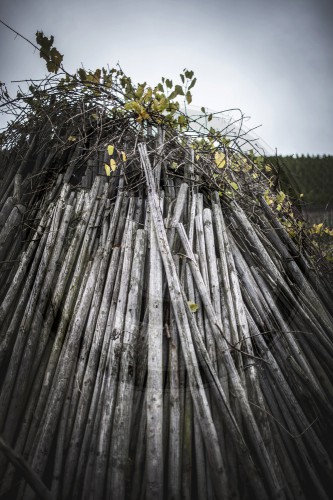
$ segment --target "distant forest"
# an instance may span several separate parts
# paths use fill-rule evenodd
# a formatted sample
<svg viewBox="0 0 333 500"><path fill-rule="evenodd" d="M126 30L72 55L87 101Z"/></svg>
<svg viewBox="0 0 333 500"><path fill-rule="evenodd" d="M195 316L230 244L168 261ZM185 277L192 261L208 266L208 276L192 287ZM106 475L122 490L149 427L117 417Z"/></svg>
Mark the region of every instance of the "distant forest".
<svg viewBox="0 0 333 500"><path fill-rule="evenodd" d="M327 205L327 208L333 208L333 156L329 155L317 156L285 156L269 157L270 162L277 167L281 184L285 190L288 190L291 195L297 199L303 193L303 200L309 209L320 207L324 210ZM291 184L292 190L288 189Z"/></svg>

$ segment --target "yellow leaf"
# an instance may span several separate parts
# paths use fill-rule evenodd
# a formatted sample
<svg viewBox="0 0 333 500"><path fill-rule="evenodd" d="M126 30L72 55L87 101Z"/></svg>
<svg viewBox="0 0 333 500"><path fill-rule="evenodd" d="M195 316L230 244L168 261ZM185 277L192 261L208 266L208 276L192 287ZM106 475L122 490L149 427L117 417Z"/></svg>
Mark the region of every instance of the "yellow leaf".
<svg viewBox="0 0 333 500"><path fill-rule="evenodd" d="M117 167L116 163L114 159L111 159L110 162L110 167L113 172L115 171Z"/></svg>
<svg viewBox="0 0 333 500"><path fill-rule="evenodd" d="M68 139L68 141L75 142L76 141L76 137L74 136L69 136Z"/></svg>
<svg viewBox="0 0 333 500"><path fill-rule="evenodd" d="M108 176L110 176L110 167L109 165L105 163L104 165L106 174Z"/></svg>
<svg viewBox="0 0 333 500"><path fill-rule="evenodd" d="M288 231L289 236L293 238L294 237L296 236L296 232L292 229L288 229L287 231Z"/></svg>
<svg viewBox="0 0 333 500"><path fill-rule="evenodd" d="M107 149L108 151L108 153L111 157L114 151L114 146L112 145L108 145Z"/></svg>
<svg viewBox="0 0 333 500"><path fill-rule="evenodd" d="M269 165L265 165L265 171L267 172L271 172L272 170L272 169Z"/></svg>
<svg viewBox="0 0 333 500"><path fill-rule="evenodd" d="M222 168L224 167L226 162L225 158L225 154L224 153L220 151L216 151L215 154L215 161L216 165L218 168Z"/></svg>
<svg viewBox="0 0 333 500"><path fill-rule="evenodd" d="M125 162L127 161L127 158L125 152L122 151L121 153L122 157L122 161Z"/></svg>
<svg viewBox="0 0 333 500"><path fill-rule="evenodd" d="M258 178L258 174L257 173L253 173L252 176L254 179Z"/></svg>
<svg viewBox="0 0 333 500"><path fill-rule="evenodd" d="M280 191L276 198L278 202L279 203L283 203L284 199L285 201L286 194L284 192Z"/></svg>
<svg viewBox="0 0 333 500"><path fill-rule="evenodd" d="M199 309L199 306L195 303L191 301L189 301L187 302L189 307L190 311L194 313L195 312Z"/></svg>
<svg viewBox="0 0 333 500"><path fill-rule="evenodd" d="M198 153L195 157L197 161L200 159L200 155Z"/></svg>
<svg viewBox="0 0 333 500"><path fill-rule="evenodd" d="M140 119L140 121L144 119L144 120L148 120L150 119L150 115L149 115L146 110L142 105L141 107L140 114L138 118Z"/></svg>
<svg viewBox="0 0 333 500"><path fill-rule="evenodd" d="M304 194L302 193L298 196L301 198L303 198Z"/></svg>
<svg viewBox="0 0 333 500"><path fill-rule="evenodd" d="M265 200L268 205L272 205L273 203L273 199L269 196L269 192L267 189L264 194L264 196Z"/></svg>
<svg viewBox="0 0 333 500"><path fill-rule="evenodd" d="M234 182L230 182L230 186L233 187L234 190L238 190L238 185Z"/></svg>
<svg viewBox="0 0 333 500"><path fill-rule="evenodd" d="M321 232L323 225L323 223L318 223L320 224L313 224L312 229L312 230L315 234L319 234Z"/></svg>
<svg viewBox="0 0 333 500"><path fill-rule="evenodd" d="M276 208L277 211L281 211L282 207L283 206L279 203Z"/></svg>

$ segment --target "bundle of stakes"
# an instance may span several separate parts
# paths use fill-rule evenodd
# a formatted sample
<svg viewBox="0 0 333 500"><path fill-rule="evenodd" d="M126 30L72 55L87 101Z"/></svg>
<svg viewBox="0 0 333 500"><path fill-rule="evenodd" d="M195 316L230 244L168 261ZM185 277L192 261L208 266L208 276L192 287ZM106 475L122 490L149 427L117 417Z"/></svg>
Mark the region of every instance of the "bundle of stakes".
<svg viewBox="0 0 333 500"><path fill-rule="evenodd" d="M4 134L0 156L0 498L21 500L46 499L60 500L293 499L329 499L333 486L333 443L329 440L333 429L333 324L330 291L322 262L302 227L301 214L279 188L277 174L255 152L241 149L245 139L240 132L222 135L211 129L190 130L190 121L174 108L177 127L155 116L146 101L114 111L97 90L71 88L59 99L61 81L56 88L48 83L47 91L36 84L33 98L19 96L12 106L25 99L25 105Z"/></svg>

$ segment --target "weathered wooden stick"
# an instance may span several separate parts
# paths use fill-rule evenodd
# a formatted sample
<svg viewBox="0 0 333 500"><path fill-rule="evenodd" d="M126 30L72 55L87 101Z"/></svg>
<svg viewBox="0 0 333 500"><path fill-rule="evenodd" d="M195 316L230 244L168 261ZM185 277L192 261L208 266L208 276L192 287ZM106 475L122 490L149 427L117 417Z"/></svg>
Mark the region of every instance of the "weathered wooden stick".
<svg viewBox="0 0 333 500"><path fill-rule="evenodd" d="M179 500L181 493L181 455L180 440L181 436L180 419L180 403L179 380L179 341L175 318L171 310L170 325L169 354L169 379L170 389L169 410L170 414L169 421L169 434L168 457L168 494L167 498L172 498L175 500ZM176 267L180 266L177 258L175 261Z"/></svg>
<svg viewBox="0 0 333 500"><path fill-rule="evenodd" d="M220 257L224 294L228 312L228 321L232 343L235 344L239 341L238 336L237 327L234 308L229 274L228 265L225 248L225 242L223 237L223 233L225 229L220 204L214 203L213 205L214 223L216 230L218 246ZM240 359L238 355L238 360L240 363Z"/></svg>
<svg viewBox="0 0 333 500"><path fill-rule="evenodd" d="M184 418L182 431L183 435L182 460L181 483L181 497L185 500L191 500L192 496L192 489L193 467L192 459L193 451L193 408L189 384L186 384L185 390L184 413Z"/></svg>
<svg viewBox="0 0 333 500"><path fill-rule="evenodd" d="M178 193L173 210L173 214L169 223L168 222L169 230L168 237L169 245L171 249L173 248L176 232L176 225L180 220L185 206L187 195L188 190L188 186L186 183L182 183L178 192Z"/></svg>
<svg viewBox="0 0 333 500"><path fill-rule="evenodd" d="M147 499L151 500L155 498L163 498L163 440L162 436L163 428L163 364L162 351L163 329L163 307L162 264L153 222L151 222L150 251L150 269L149 292L148 302L149 306L148 331L148 367L147 390L147 436L146 455L147 489L146 491Z"/></svg>
<svg viewBox="0 0 333 500"><path fill-rule="evenodd" d="M20 259L20 263L18 268L11 282L11 286L8 290L0 307L0 324L2 323L14 301L20 288L24 278L27 271L28 266L40 242L42 235L46 229L47 222L49 215L50 209L48 209L42 218L37 228L27 249L23 254Z"/></svg>
<svg viewBox="0 0 333 500"><path fill-rule="evenodd" d="M209 294L210 292L210 278L208 272L208 268L205 237L203 226L203 210L202 206L203 204L202 197L198 193L197 198L197 210L198 214L195 218L196 242L197 262L201 270L202 275ZM207 315L204 315L205 337L205 342L207 347L208 353L212 361L215 370L217 370L217 355L215 342L214 338L210 333L209 321Z"/></svg>
<svg viewBox="0 0 333 500"><path fill-rule="evenodd" d="M132 491L130 496L131 500L136 500L140 499L140 494L145 492L146 480L145 466L146 450L147 439L146 438L146 423L147 419L146 402L146 394L144 394L143 399L142 409L140 417L138 436L135 442L134 451L134 455L133 459L134 463L133 470L133 477L130 490Z"/></svg>
<svg viewBox="0 0 333 500"><path fill-rule="evenodd" d="M1 452L5 454L8 459L13 463L16 468L20 470L25 479L33 489L36 494L43 500L52 500L53 497L50 491L41 480L38 475L34 472L27 462L10 447L3 438L4 437L0 436L0 448Z"/></svg>
<svg viewBox="0 0 333 500"><path fill-rule="evenodd" d="M57 441L54 462L52 482L51 491L52 491L52 495L55 500L62 497L60 495L60 490L63 472L64 465L64 461L66 446L66 428L68 424L69 411L70 407L71 399L71 394L73 390L73 386L75 383L75 368L72 369L71 381L68 388L65 401L63 407L62 411L59 425L59 429L57 433Z"/></svg>
<svg viewBox="0 0 333 500"><path fill-rule="evenodd" d="M136 239L134 250L134 254L124 327L124 333L121 357L117 398L112 432L110 456L111 474L111 496L120 500L125 498L127 472L129 465L129 448L131 421L134 416L132 416L133 398L135 370L135 351L138 332L141 309L142 287L142 281L144 269L147 236L145 230L137 230Z"/></svg>
<svg viewBox="0 0 333 500"><path fill-rule="evenodd" d="M5 260L6 253L9 249L11 244L12 237L17 231L21 223L26 210L25 206L21 204L16 204L12 210L8 218L0 232L0 261Z"/></svg>

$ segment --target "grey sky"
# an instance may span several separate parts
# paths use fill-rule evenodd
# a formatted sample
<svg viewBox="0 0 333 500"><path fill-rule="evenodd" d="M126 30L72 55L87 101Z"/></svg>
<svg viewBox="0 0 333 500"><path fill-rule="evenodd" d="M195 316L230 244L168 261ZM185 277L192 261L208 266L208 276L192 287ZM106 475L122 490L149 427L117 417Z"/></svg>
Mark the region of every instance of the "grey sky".
<svg viewBox="0 0 333 500"><path fill-rule="evenodd" d="M64 66L73 71L82 64L91 69L109 64L113 66L119 61L124 71L136 81L146 81L153 85L163 76L176 79L183 68L193 69L198 80L193 92L195 105L208 107L217 111L237 107L252 118L246 123L248 127L263 124L258 133L263 140L282 154L333 154L333 2L326 0L253 0L220 0L193 1L113 0L0 0L1 12L0 17L18 31L33 41L37 29L55 37L55 45L64 55ZM45 72L44 64L30 46L0 25L0 81L42 77Z"/></svg>

